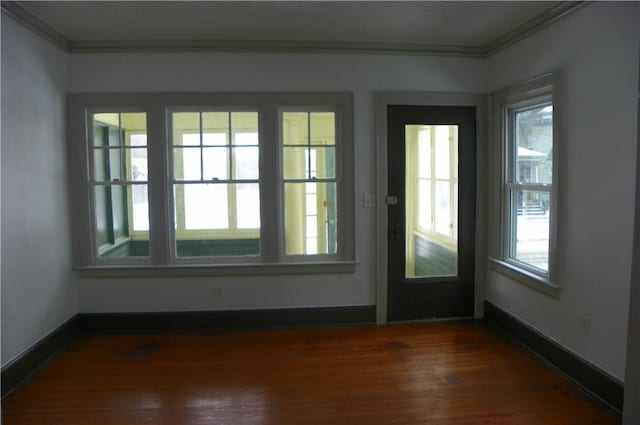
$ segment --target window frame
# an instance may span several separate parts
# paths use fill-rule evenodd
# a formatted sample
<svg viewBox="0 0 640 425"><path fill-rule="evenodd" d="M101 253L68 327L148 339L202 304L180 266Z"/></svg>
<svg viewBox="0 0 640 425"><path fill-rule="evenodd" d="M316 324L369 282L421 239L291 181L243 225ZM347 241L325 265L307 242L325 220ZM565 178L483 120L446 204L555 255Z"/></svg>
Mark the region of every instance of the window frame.
<svg viewBox="0 0 640 425"><path fill-rule="evenodd" d="M121 114L132 113L147 113L147 111L140 107L123 106L123 107L116 109L109 107L87 107L85 116L86 138L84 142L86 149L86 165L87 169L86 180L88 187L88 205L90 217L89 222L89 230L87 234L89 235L90 246L85 248L94 260L96 265L111 266L122 263L126 265L137 265L141 264L146 265L151 264L151 256L143 257L100 257L101 250L97 242L97 220L95 196L95 188L97 185L95 181L95 166L94 153L95 145L93 144L94 136L94 122L93 118L94 114L111 113L118 113L121 120ZM148 234L150 232L137 231L129 235L128 240L134 240L138 237ZM127 208L128 225L132 226L132 208ZM147 188L148 194L151 183L149 176L149 169L147 169ZM147 142L146 146L147 154L147 158L149 158L149 141L147 132ZM125 241L116 241L111 249L116 248ZM121 186L124 188L133 184L127 181ZM147 129L148 127L148 114L147 117ZM120 121L119 127L120 129L122 124ZM128 193L127 199L131 198ZM77 160L71 163L77 163Z"/></svg>
<svg viewBox="0 0 640 425"><path fill-rule="evenodd" d="M355 227L353 105L353 93L79 93L68 95L68 125L70 140L70 160L73 164L70 181L72 197L74 229L74 267L84 276L138 276L142 273L160 276L284 274L316 273L320 270L330 273L354 273L357 262L355 252ZM258 112L261 222L260 255L246 258L242 256L225 257L175 258L173 203L173 143L169 125L172 111L186 111L197 112L205 109L229 112L254 110ZM282 208L280 141L280 107L307 108L333 108L340 123L335 130L340 132L341 147L336 149L336 175L342 183L337 195L340 203L337 254L329 256L319 255L306 255L299 259L284 255L284 233L281 220ZM149 257L124 257L101 259L97 256L95 238L95 210L90 179L92 152L90 142L93 114L100 112L145 112L147 117L148 190L149 196Z"/></svg>
<svg viewBox="0 0 640 425"><path fill-rule="evenodd" d="M342 205L346 199L340 196L342 187L342 174L346 171L343 165L343 152L342 114L340 106L332 105L283 105L278 107L278 128L279 168L279 184L282 196L279 215L281 232L281 243L279 247L279 255L282 261L299 262L307 262L311 256L323 261L334 261L341 258L341 252L345 250L344 241L344 225L341 221L341 217L344 217L344 210ZM312 182L325 183L336 182L337 206L337 226L336 235L338 240L335 254L287 254L286 247L285 198L284 200L285 186L289 182L301 182L308 183ZM302 146L300 145L284 145L283 114L291 112L296 113L333 112L335 116L335 166L333 178L302 179L292 179L284 177L284 146ZM305 146L311 147L316 145L311 144L311 134L308 134L308 142Z"/></svg>
<svg viewBox="0 0 640 425"><path fill-rule="evenodd" d="M259 158L261 157L260 130L260 112L255 104L224 106L226 105L170 106L165 107L166 119L167 174L169 181L167 197L169 201L169 219L171 223L178 223L177 227L172 225L169 230L170 238L169 242L171 247L169 261L170 265L209 264L242 263L263 262L261 229L237 229L237 221L232 224L231 220L227 229L213 229L187 230L183 215L181 222L176 215L177 209L177 204L181 203L184 211L185 199L184 190L180 200L174 191L176 185L199 184L194 181L184 179L180 180L175 178L175 149L178 145L174 142L173 114L183 112L199 113L202 121L202 114L209 112L223 112L231 114L235 112L255 112L258 116L258 140ZM177 250L177 240L194 240L196 235L210 240L223 239L228 236L237 239L250 239L257 236L260 241L260 253L256 255L236 256L179 256ZM231 207L231 200L236 200L237 191L228 187L244 180L235 180L231 174L225 181L227 185L227 213L230 207L236 210L235 206ZM229 137L228 144L221 146L229 149L229 156L232 150L232 135L233 129L229 127ZM251 180L246 183L257 183L261 189L260 173L256 182ZM202 131L202 122L200 122L200 131ZM203 175L200 180L204 182ZM180 228L181 223L184 227Z"/></svg>
<svg viewBox="0 0 640 425"><path fill-rule="evenodd" d="M492 180L498 193L493 202L494 212L498 219L492 223L496 236L492 243L490 258L492 269L551 296L557 296L561 288L557 281L557 228L558 206L558 180L560 133L559 133L561 117L558 105L558 74L554 72L536 77L513 86L492 93L492 126L494 158L499 162L496 175ZM517 142L514 125L517 112L551 104L553 108L552 131L552 183L526 183L517 181ZM517 217L516 207L512 200L515 193L520 190L531 190L549 193L549 226L548 267L547 271L515 258L515 226L514 221Z"/></svg>

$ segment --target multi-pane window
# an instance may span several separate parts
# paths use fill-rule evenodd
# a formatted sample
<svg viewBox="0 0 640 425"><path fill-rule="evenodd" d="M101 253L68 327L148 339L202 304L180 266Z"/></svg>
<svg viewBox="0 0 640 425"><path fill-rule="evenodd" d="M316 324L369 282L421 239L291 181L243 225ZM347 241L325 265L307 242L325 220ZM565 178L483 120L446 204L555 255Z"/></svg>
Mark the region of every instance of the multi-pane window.
<svg viewBox="0 0 640 425"><path fill-rule="evenodd" d="M259 137L257 112L176 112L172 113L173 174L176 256L181 257L244 255L258 255L260 242Z"/></svg>
<svg viewBox="0 0 640 425"><path fill-rule="evenodd" d="M502 236L491 244L497 269L522 282L534 285L544 291L557 286L554 281L556 222L557 213L558 127L557 106L554 91L557 74L548 74L493 93L493 122L496 141L495 158L502 161L494 183L500 185L499 209L495 209L497 219L492 225L499 226L494 234Z"/></svg>
<svg viewBox="0 0 640 425"><path fill-rule="evenodd" d="M336 112L282 111L282 167L284 191L285 233L285 255L298 255L335 254L337 250L337 215L338 207L336 167Z"/></svg>
<svg viewBox="0 0 640 425"><path fill-rule="evenodd" d="M505 198L507 202L508 218L507 257L548 274L549 268L549 234L551 193L553 181L553 106L550 100L543 100L531 104L509 108L505 112L507 121L508 161L507 181L505 187Z"/></svg>
<svg viewBox="0 0 640 425"><path fill-rule="evenodd" d="M86 269L121 270L118 266L155 267L198 265L225 265L224 273L243 273L243 267L274 265L273 272L304 269L307 262L335 263L335 269L350 270L355 256L354 240L352 114L352 95L346 94L74 94L69 97L73 161L86 164L73 170L74 218L78 232L76 254L78 266ZM281 263L295 263L296 267L282 268ZM201 268L192 268L195 275Z"/></svg>
<svg viewBox="0 0 640 425"><path fill-rule="evenodd" d="M91 185L93 189L93 207L95 230L94 238L97 257L101 258L120 257L145 257L149 255L149 243L148 232L149 226L147 129L146 114L137 112L93 113L91 139L93 163Z"/></svg>

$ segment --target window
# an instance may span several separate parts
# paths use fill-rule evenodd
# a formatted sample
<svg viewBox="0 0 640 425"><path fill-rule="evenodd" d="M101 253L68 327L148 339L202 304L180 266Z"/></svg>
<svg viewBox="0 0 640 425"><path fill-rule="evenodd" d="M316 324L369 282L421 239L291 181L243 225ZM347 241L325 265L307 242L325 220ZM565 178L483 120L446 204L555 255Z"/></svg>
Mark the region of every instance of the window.
<svg viewBox="0 0 640 425"><path fill-rule="evenodd" d="M260 255L259 147L258 112L207 111L203 112L175 112L171 114L173 157L173 205L175 228L175 251L177 257Z"/></svg>
<svg viewBox="0 0 640 425"><path fill-rule="evenodd" d="M282 112L282 143L285 225L285 251L287 255L335 254L337 250L337 192L338 188L336 174L336 112Z"/></svg>
<svg viewBox="0 0 640 425"><path fill-rule="evenodd" d="M92 113L91 131L89 139L93 155L91 183L92 189L95 232L95 248L98 258L127 257L149 257L148 231L149 227L148 210L148 178L147 159L146 114L137 112L118 112L116 113Z"/></svg>
<svg viewBox="0 0 640 425"><path fill-rule="evenodd" d="M290 269L304 272L307 264L316 263L342 270L353 270L355 253L354 246L352 100L349 94L261 94L249 95L177 94L101 95L82 94L70 96L74 163L91 157L84 167L75 168L74 189L78 229L77 262L80 269L126 270L127 266L173 268L194 264L225 267L225 273L246 273L252 270L286 272L282 265L291 263Z"/></svg>
<svg viewBox="0 0 640 425"><path fill-rule="evenodd" d="M551 102L539 102L535 104L511 108L506 111L508 123L508 174L504 196L507 201L507 209L509 220L507 246L508 258L536 269L544 273L549 272L549 207L553 176L553 106Z"/></svg>
<svg viewBox="0 0 640 425"><path fill-rule="evenodd" d="M501 198L502 211L501 216L502 241L499 251L499 261L511 269L548 284L552 282L555 245L555 236L557 161L557 112L555 106L553 89L554 75L549 75L524 83L519 86L494 94L494 114L501 138L502 165Z"/></svg>

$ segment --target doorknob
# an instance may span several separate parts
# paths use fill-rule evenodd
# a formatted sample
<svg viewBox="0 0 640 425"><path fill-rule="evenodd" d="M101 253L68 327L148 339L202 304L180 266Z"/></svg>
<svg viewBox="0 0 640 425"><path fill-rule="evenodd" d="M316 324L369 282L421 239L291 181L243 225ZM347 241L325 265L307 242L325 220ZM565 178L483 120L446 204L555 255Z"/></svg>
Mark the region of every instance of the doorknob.
<svg viewBox="0 0 640 425"><path fill-rule="evenodd" d="M394 205L398 204L398 197L396 196L386 196L386 197L385 201L387 205Z"/></svg>

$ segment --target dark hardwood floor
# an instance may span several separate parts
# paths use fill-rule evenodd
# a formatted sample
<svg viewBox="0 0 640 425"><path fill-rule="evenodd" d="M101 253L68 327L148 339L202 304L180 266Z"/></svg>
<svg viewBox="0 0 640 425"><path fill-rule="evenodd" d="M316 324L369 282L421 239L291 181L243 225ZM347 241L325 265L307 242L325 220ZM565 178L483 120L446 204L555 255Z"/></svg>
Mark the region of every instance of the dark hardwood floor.
<svg viewBox="0 0 640 425"><path fill-rule="evenodd" d="M145 424L314 425L402 424L493 425L522 424L620 424L620 416L586 397L568 382L527 353L478 324L470 322L324 329L221 333L110 335L86 337L70 345L2 404L3 425L54 425Z"/></svg>

